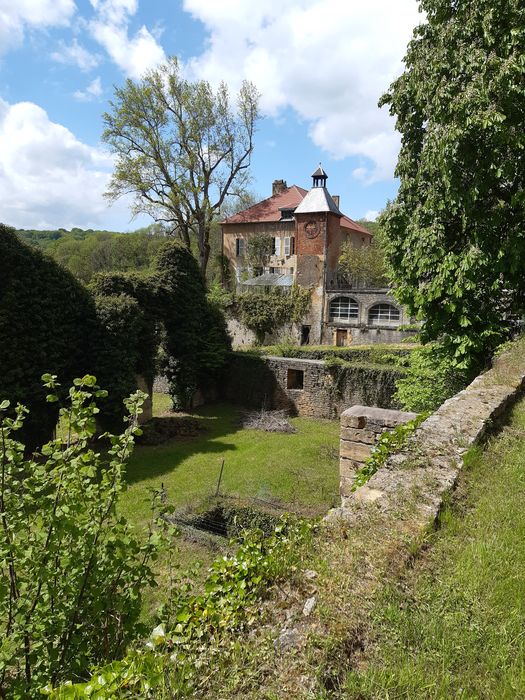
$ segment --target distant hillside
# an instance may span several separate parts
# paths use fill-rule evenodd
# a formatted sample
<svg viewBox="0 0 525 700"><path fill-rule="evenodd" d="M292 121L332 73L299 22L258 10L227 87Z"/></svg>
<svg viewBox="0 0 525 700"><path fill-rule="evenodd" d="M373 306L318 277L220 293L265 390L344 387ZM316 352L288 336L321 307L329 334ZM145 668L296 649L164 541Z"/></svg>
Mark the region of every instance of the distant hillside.
<svg viewBox="0 0 525 700"><path fill-rule="evenodd" d="M124 233L100 230L74 228L69 231L65 229L49 230L18 230L17 235L24 241L31 245L39 248L73 273L77 278L87 284L96 272L119 271L138 271L149 269L155 254L164 239L163 235L158 235L158 227L153 225L130 233Z"/></svg>

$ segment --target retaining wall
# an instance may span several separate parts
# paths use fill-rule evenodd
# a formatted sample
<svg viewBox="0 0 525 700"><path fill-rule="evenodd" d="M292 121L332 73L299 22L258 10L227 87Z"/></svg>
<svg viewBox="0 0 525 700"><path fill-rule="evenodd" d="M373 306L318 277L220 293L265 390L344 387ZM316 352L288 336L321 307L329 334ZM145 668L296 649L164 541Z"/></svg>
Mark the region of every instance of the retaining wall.
<svg viewBox="0 0 525 700"><path fill-rule="evenodd" d="M402 376L402 370L397 368L350 365L331 367L321 360L277 357L273 356L265 357L239 353L232 356L223 384L223 398L248 407L272 409L285 409L296 415L324 418L335 418L348 406L354 404L366 404L388 408L396 405L393 399L397 377Z"/></svg>
<svg viewBox="0 0 525 700"><path fill-rule="evenodd" d="M478 377L465 389L446 401L437 411L424 421L409 440L405 449L392 455L367 484L350 493L344 493L342 500L342 506L329 514L328 519L341 517L348 521L359 517L364 508L378 509L384 513L397 511L417 493L416 516L424 527L437 516L445 493L453 487L462 466L464 453L473 445L480 441L486 432L510 406L522 392L525 384L525 361L514 348L497 360L494 368Z"/></svg>
<svg viewBox="0 0 525 700"><path fill-rule="evenodd" d="M355 472L362 467L370 455L373 447L382 433L416 418L418 414L414 413L356 405L344 411L341 416L340 449L340 459L339 463L340 475L340 494L343 499L351 496Z"/></svg>

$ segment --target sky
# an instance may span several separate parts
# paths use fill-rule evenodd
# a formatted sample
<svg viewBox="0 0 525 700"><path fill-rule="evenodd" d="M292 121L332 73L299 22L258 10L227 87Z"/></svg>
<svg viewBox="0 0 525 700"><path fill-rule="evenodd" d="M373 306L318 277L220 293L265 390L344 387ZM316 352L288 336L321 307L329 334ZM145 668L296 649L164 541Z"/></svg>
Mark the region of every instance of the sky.
<svg viewBox="0 0 525 700"><path fill-rule="evenodd" d="M341 197L341 210L350 217L374 219L389 199L395 198L397 186L394 173L400 139L387 108L378 109L377 100L403 69L403 58L414 27L421 21L416 0L159 0L0 0L0 221L18 228L98 228L127 231L152 222L146 217L131 218L128 199L121 199L110 207L104 197L114 160L101 140L103 112L108 110L114 88L129 78L136 80L173 54L181 61L184 74L192 80L225 81L234 95L244 78L254 82L260 93L262 115L252 160L252 191L262 199L270 195L272 180L280 179L309 189L312 175L320 161L328 175L328 189Z"/></svg>

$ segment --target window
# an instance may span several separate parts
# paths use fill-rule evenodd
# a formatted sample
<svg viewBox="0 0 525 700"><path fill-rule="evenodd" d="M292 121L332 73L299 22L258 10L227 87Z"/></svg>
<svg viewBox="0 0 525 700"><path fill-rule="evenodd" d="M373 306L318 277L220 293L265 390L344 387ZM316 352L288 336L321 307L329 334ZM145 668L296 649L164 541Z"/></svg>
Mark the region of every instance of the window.
<svg viewBox="0 0 525 700"><path fill-rule="evenodd" d="M281 212L281 220L289 220L293 219L293 209L282 209Z"/></svg>
<svg viewBox="0 0 525 700"><path fill-rule="evenodd" d="M236 241L236 257L241 257L244 255L245 243L244 239L242 238L237 238Z"/></svg>
<svg viewBox="0 0 525 700"><path fill-rule="evenodd" d="M288 369L287 374L287 389L299 390L303 390L304 384L304 371L292 369Z"/></svg>
<svg viewBox="0 0 525 700"><path fill-rule="evenodd" d="M400 310L393 305L385 303L373 305L369 311L368 317L370 324L378 324L392 322L396 322L400 320Z"/></svg>
<svg viewBox="0 0 525 700"><path fill-rule="evenodd" d="M348 297L337 297L330 302L329 316L331 321L343 321L356 320L358 319L359 311L358 303L354 300Z"/></svg>
<svg viewBox="0 0 525 700"><path fill-rule="evenodd" d="M291 248L290 241L291 241L290 237L285 237L284 240L284 255L286 256L290 256L291 254Z"/></svg>
<svg viewBox="0 0 525 700"><path fill-rule="evenodd" d="M281 239L279 238L274 238L274 255L279 256L281 255Z"/></svg>

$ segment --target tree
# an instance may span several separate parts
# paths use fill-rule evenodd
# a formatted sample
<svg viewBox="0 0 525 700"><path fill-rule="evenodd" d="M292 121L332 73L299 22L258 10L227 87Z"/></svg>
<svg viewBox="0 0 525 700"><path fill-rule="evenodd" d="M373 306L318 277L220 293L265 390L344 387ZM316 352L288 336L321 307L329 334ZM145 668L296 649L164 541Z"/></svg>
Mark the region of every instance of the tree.
<svg viewBox="0 0 525 700"><path fill-rule="evenodd" d="M113 437L105 451L93 444L97 413L96 402L106 393L99 390L94 377L86 375L71 386L66 404L60 411L63 435L45 445L38 460L25 458L26 448L18 438L28 410L20 404L16 407L14 418L8 416L9 401L0 396L0 585L0 622L2 629L0 648L0 697L21 698L42 697L42 687L50 681L55 684L69 677L82 678L93 664L118 658L144 628L140 622L141 600L146 587L154 584L151 562L156 557L163 526L154 513L159 504L154 499L149 532L145 538L135 534L119 510L119 499L124 487L125 465L132 451L137 421L144 395L138 392L127 400L127 426L122 435ZM60 392L54 375L43 376L49 402L58 405Z"/></svg>
<svg viewBox="0 0 525 700"><path fill-rule="evenodd" d="M190 250L192 237L196 235L201 273L205 273L210 253L209 234L214 215L219 212L227 196L241 192L247 186L255 129L258 118L258 95L254 84L244 81L238 95L236 109L232 110L227 86L223 83L214 91L207 81L190 82L182 77L177 59L172 57L166 64L150 72L139 82L128 80L123 88L116 88L110 112L103 115L105 126L103 138L116 156L116 164L107 195L113 200L125 194L134 195L133 213L149 213L156 221L168 223Z"/></svg>
<svg viewBox="0 0 525 700"><path fill-rule="evenodd" d="M396 173L400 180L399 196L381 219L386 233L387 252L398 300L424 320L422 335L424 340L440 338L458 366L473 366L495 347L506 333L509 315L522 311L525 288L523 265L525 254L524 216L525 212L525 60L525 16L522 0L422 0L421 5L427 20L416 29L405 59L406 70L392 85L380 104L388 104L403 138Z"/></svg>
<svg viewBox="0 0 525 700"><path fill-rule="evenodd" d="M270 259L274 251L274 240L272 236L262 233L256 233L249 236L246 245L246 254L248 263L255 275L262 274Z"/></svg>
<svg viewBox="0 0 525 700"><path fill-rule="evenodd" d="M339 268L342 273L350 278L353 284L357 286L383 287L388 285L387 268L385 260L384 243L383 245L381 235L378 229L371 242L370 245L356 246L349 242L345 243L342 247L341 254L339 260Z"/></svg>

